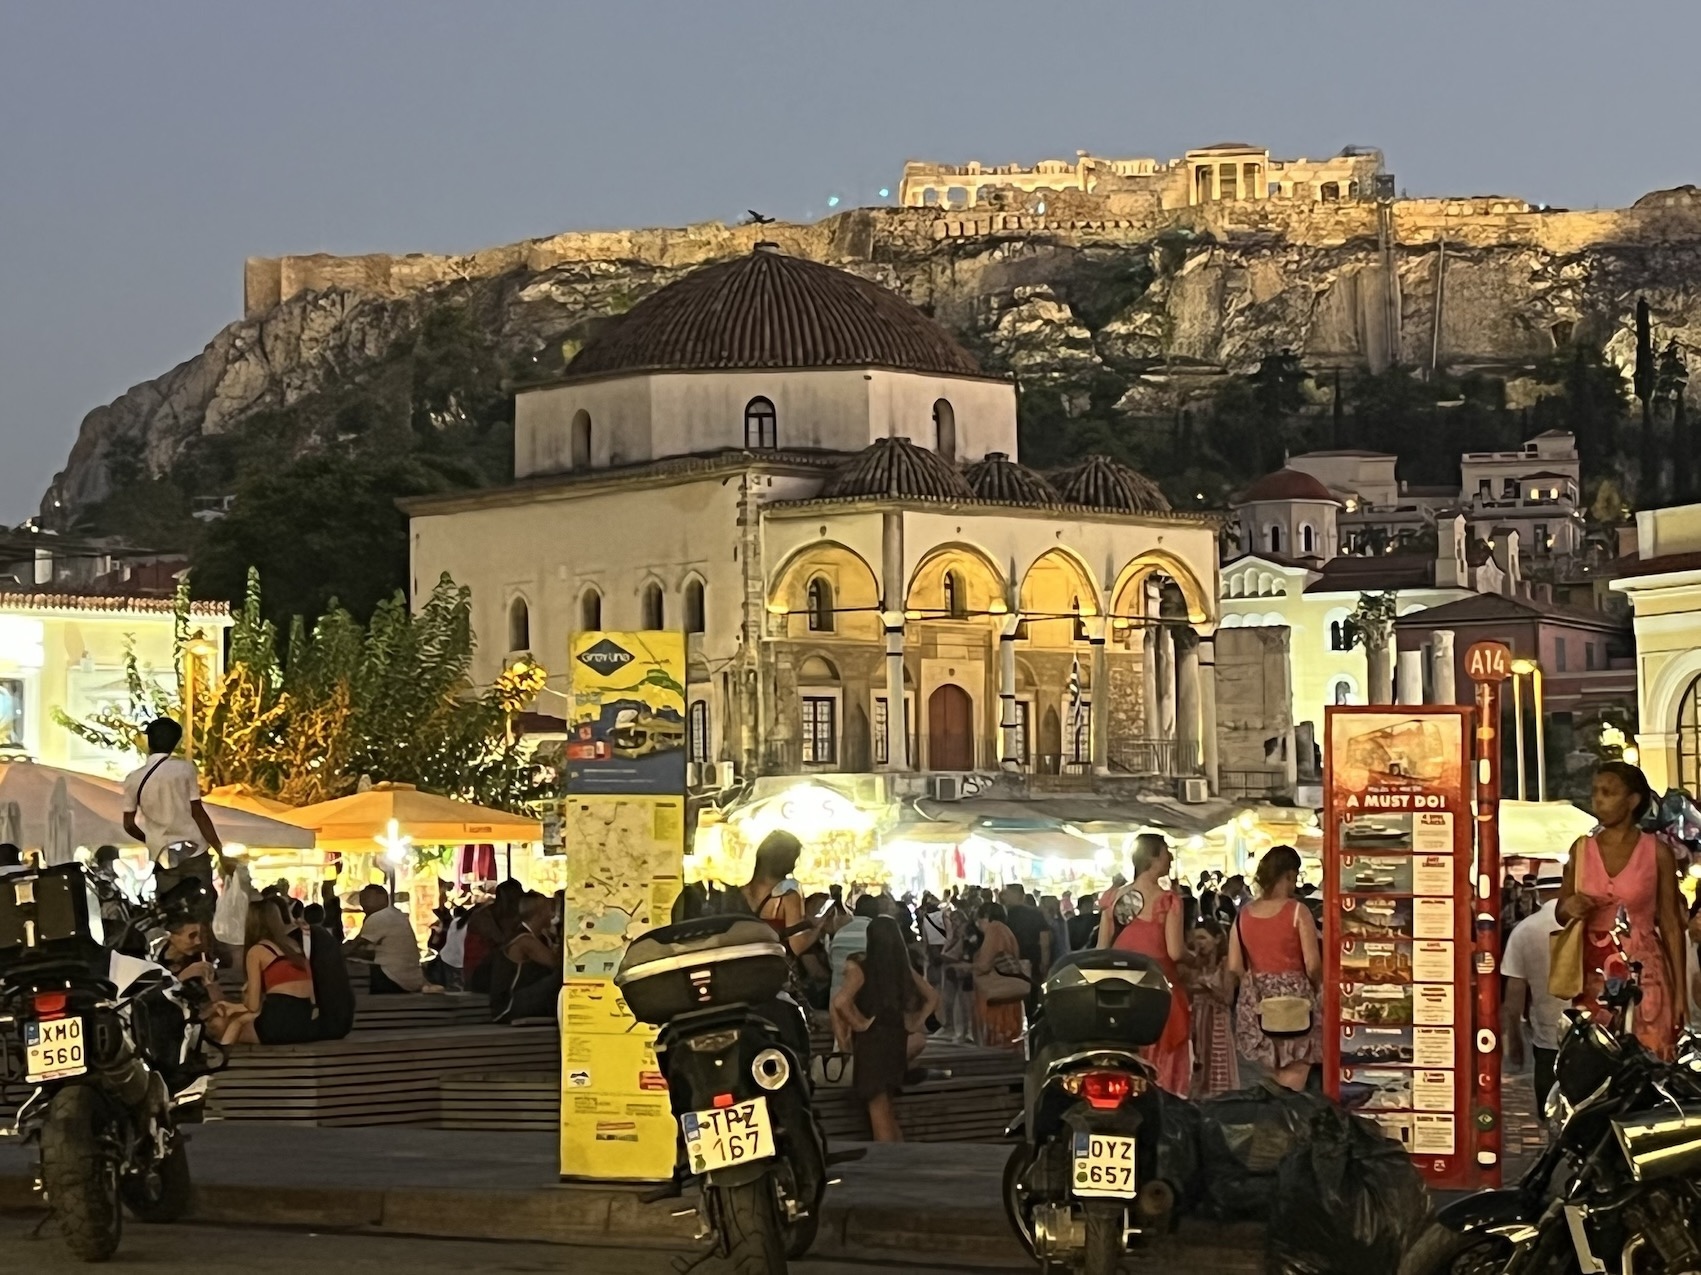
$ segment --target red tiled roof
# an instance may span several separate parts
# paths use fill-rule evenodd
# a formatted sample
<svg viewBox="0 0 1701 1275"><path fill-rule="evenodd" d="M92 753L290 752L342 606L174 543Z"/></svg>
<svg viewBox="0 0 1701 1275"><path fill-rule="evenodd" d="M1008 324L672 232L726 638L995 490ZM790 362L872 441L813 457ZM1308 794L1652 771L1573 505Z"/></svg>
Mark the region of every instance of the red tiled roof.
<svg viewBox="0 0 1701 1275"><path fill-rule="evenodd" d="M1615 560L1609 564L1607 574L1610 579L1629 578L1701 569L1701 551L1657 556L1650 558L1641 558L1633 555Z"/></svg>
<svg viewBox="0 0 1701 1275"><path fill-rule="evenodd" d="M1443 627L1447 624L1496 621L1511 622L1544 621L1628 633L1628 625L1605 613L1496 593L1481 593L1433 607L1396 620L1397 626L1428 628Z"/></svg>
<svg viewBox="0 0 1701 1275"><path fill-rule="evenodd" d="M1283 468L1256 480L1238 499L1237 504L1247 504L1270 501L1301 500L1340 503L1326 485L1310 474L1290 468Z"/></svg>

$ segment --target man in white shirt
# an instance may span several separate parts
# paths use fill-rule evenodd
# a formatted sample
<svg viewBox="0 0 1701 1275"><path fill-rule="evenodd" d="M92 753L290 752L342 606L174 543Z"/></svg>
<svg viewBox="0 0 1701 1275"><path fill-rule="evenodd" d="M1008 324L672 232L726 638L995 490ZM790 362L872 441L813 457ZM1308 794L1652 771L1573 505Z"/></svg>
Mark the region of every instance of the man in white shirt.
<svg viewBox="0 0 1701 1275"><path fill-rule="evenodd" d="M146 729L149 752L146 762L125 778L123 827L130 835L147 847L149 862L153 864L157 899L189 878L198 878L210 891L215 877L209 850L222 856L222 841L201 800L200 778L192 761L174 756L183 734L180 724L163 717L152 721Z"/></svg>
<svg viewBox="0 0 1701 1275"><path fill-rule="evenodd" d="M358 901L365 916L360 932L345 944L345 953L352 958L372 961L370 991L375 994L413 993L423 990L424 982L419 944L408 916L392 905L385 887L374 884L362 888Z"/></svg>
<svg viewBox="0 0 1701 1275"><path fill-rule="evenodd" d="M1527 1007L1533 1079L1538 1110L1552 1088L1554 1065L1564 1013L1570 1003L1548 994L1550 960L1549 935L1563 928L1556 915L1559 879L1540 881L1537 891L1543 905L1512 929L1502 958L1502 971L1507 979L1504 1013L1505 1059L1510 1066L1521 1067L1524 1060L1524 1020Z"/></svg>

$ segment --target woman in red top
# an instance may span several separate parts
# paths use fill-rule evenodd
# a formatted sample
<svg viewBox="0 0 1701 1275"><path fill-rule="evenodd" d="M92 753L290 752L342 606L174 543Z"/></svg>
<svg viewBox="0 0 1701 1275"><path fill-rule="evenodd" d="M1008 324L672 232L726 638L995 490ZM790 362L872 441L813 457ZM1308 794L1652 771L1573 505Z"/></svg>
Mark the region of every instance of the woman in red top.
<svg viewBox="0 0 1701 1275"><path fill-rule="evenodd" d="M1604 1024L1609 1013L1597 1000L1604 985L1600 971L1615 950L1611 935L1621 907L1627 913L1630 929L1622 939L1628 959L1639 962L1642 996L1631 1019L1635 1036L1651 1051L1664 1058L1672 1058L1687 999L1673 994L1688 967L1684 947L1686 929L1679 899L1677 872L1673 852L1639 827L1639 820L1655 799L1644 773L1625 762L1611 762L1600 767L1594 777L1591 806L1601 826L1593 835L1575 842L1565 869L1557 912L1561 923L1580 919L1584 924L1584 991L1575 1003Z"/></svg>
<svg viewBox="0 0 1701 1275"><path fill-rule="evenodd" d="M1238 912L1229 946L1229 970L1241 982L1235 1017L1236 1046L1241 1056L1270 1068L1277 1082L1295 1091L1304 1090L1312 1066L1322 1061L1321 1016L1318 1012L1317 987L1321 977L1321 950L1315 923L1309 910L1295 897L1301 865L1297 850L1277 845L1264 855L1255 874L1260 896ZM1270 1036L1263 1029L1259 1013L1259 1003L1267 997L1299 997L1312 1004L1310 1031L1299 1035Z"/></svg>
<svg viewBox="0 0 1701 1275"><path fill-rule="evenodd" d="M1156 1069L1159 1086L1178 1097L1187 1098L1192 1082L1191 1004L1178 967L1184 955L1183 911L1175 891L1161 885L1173 867L1169 844L1158 834L1139 834L1133 856L1134 880L1118 892L1112 905L1102 911L1098 946L1137 952L1157 960L1171 986L1171 1009L1161 1038L1144 1053Z"/></svg>

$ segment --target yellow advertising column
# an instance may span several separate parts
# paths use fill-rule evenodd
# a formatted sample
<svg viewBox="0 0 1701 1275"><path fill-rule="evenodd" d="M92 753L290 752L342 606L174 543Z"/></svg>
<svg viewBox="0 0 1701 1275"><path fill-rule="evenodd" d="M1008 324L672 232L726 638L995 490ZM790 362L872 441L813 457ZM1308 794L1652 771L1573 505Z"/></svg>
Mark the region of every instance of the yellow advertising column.
<svg viewBox="0 0 1701 1275"><path fill-rule="evenodd" d="M635 1022L612 980L630 940L667 922L682 879L685 811L685 651L683 634L663 632L581 632L570 641L572 698L568 726L566 790L562 819L568 871L565 906L565 978L562 1008L561 1176L576 1179L663 1180L673 1175L677 1129L654 1050L655 1030Z"/></svg>

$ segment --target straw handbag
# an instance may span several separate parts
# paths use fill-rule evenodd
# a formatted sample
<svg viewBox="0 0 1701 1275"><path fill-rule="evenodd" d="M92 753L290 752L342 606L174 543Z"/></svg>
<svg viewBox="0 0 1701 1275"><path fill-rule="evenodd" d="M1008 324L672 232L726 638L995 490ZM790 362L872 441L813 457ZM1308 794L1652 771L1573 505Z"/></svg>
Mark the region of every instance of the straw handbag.
<svg viewBox="0 0 1701 1275"><path fill-rule="evenodd" d="M1584 957L1585 935L1582 919L1573 919L1562 928L1549 935L1549 950L1550 960L1547 990L1550 996L1565 1001L1573 1001L1582 994L1584 983Z"/></svg>

